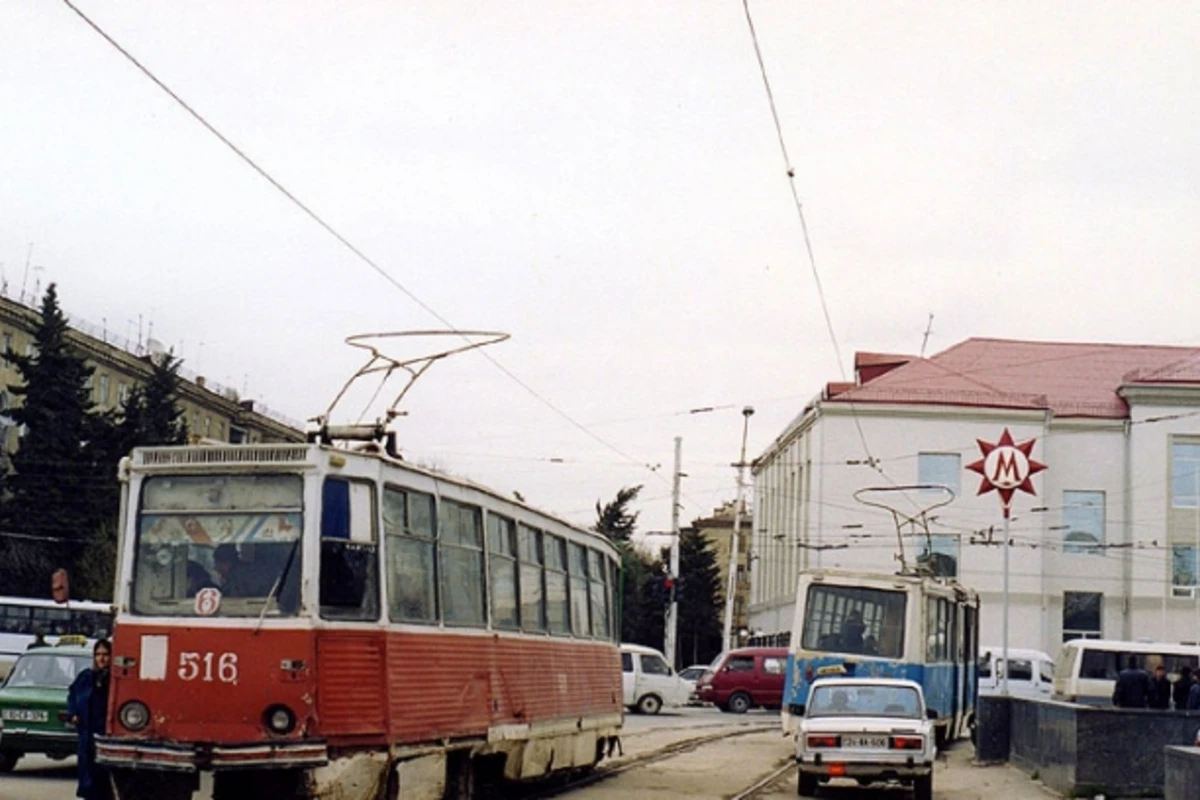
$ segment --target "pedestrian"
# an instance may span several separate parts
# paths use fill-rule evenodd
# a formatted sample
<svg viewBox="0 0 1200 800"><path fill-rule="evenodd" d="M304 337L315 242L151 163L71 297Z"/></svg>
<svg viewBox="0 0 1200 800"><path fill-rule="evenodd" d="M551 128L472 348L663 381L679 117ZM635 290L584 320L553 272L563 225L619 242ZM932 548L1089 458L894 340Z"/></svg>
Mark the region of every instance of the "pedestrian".
<svg viewBox="0 0 1200 800"><path fill-rule="evenodd" d="M1191 687L1189 691L1186 703L1186 710L1191 711L1200 710L1200 669L1193 670Z"/></svg>
<svg viewBox="0 0 1200 800"><path fill-rule="evenodd" d="M76 727L78 736L77 751L78 778L77 797L87 800L112 800L111 787L107 770L95 762L95 736L105 734L109 686L111 654L111 643L106 639L98 640L93 649L93 666L80 672L69 688L67 709L68 719Z"/></svg>
<svg viewBox="0 0 1200 800"><path fill-rule="evenodd" d="M35 632L35 640L29 644L26 649L29 650L47 647L50 645L45 640L44 634L39 628Z"/></svg>
<svg viewBox="0 0 1200 800"><path fill-rule="evenodd" d="M1173 697L1175 710L1180 711L1186 710L1188 697L1191 688L1193 684L1192 674L1192 670L1190 666L1185 664L1180 668L1179 677L1173 688Z"/></svg>
<svg viewBox="0 0 1200 800"><path fill-rule="evenodd" d="M1166 676L1165 667L1161 664L1155 667L1152 681L1153 693L1148 706L1153 709L1166 710L1170 709L1172 688L1171 683Z"/></svg>
<svg viewBox="0 0 1200 800"><path fill-rule="evenodd" d="M1136 656L1130 655L1127 662L1127 668L1121 671L1117 679L1112 699L1115 706L1122 708L1147 708L1154 695L1154 688L1151 677L1143 670L1138 667Z"/></svg>

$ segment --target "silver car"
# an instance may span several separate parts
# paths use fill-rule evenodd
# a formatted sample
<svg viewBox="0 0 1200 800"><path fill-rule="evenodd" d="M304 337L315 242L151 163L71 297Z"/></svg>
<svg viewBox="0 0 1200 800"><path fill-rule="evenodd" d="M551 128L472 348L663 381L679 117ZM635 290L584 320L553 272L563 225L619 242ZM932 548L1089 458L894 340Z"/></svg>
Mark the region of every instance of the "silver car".
<svg viewBox="0 0 1200 800"><path fill-rule="evenodd" d="M796 756L799 768L799 795L814 796L819 782L835 778L850 778L863 785L881 781L897 781L913 785L915 800L931 800L933 768L936 751L931 711L927 711L921 686L913 681L895 679L830 677L817 680L812 686L796 736Z"/></svg>

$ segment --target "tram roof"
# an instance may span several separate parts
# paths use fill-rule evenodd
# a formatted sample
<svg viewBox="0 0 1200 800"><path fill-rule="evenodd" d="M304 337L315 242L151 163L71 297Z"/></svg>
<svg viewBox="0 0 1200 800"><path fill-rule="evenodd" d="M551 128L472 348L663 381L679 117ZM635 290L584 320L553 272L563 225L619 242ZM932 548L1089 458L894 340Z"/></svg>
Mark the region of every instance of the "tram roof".
<svg viewBox="0 0 1200 800"><path fill-rule="evenodd" d="M431 479L476 491L502 503L519 508L607 544L616 553L615 547L607 537L519 499L505 495L492 488L468 479L398 459L376 448L353 450L315 443L303 444L287 443L226 444L222 443L134 448L131 457L131 470L152 473L167 469L185 467L209 471L236 466L266 468L291 464L296 467L317 466L316 453L334 454L342 457L377 461L386 466L425 476Z"/></svg>
<svg viewBox="0 0 1200 800"><path fill-rule="evenodd" d="M895 573L889 573L835 569L809 569L801 572L802 577L807 575L817 582L832 579L838 583L849 582L869 582L874 584L901 583L908 585L924 585L944 588L948 591L965 594L972 597L977 595L976 591L955 581L942 578Z"/></svg>

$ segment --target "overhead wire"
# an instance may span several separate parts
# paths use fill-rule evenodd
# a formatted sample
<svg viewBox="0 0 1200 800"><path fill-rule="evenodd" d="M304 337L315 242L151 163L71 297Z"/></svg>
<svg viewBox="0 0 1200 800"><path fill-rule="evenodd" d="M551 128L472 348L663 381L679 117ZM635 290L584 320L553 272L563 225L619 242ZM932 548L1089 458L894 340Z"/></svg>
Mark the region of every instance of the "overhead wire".
<svg viewBox="0 0 1200 800"><path fill-rule="evenodd" d="M61 0L65 5L211 134L304 214L329 234L364 264L452 332L458 333L459 329L446 318L398 280L284 185L218 129L123 46L70 0ZM507 377L547 408L593 440L620 456L634 466L648 467L646 460L635 458L591 430L524 381L485 350L478 350L479 354ZM467 335L459 333L465 341L472 341ZM666 478L651 470L661 481Z"/></svg>

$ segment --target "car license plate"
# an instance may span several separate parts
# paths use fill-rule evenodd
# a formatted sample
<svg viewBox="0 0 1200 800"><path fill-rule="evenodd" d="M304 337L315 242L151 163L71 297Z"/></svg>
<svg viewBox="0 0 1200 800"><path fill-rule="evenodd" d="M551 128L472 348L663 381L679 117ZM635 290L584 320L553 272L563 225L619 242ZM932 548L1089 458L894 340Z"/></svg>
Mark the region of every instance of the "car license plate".
<svg viewBox="0 0 1200 800"><path fill-rule="evenodd" d="M9 709L5 709L0 715L5 720L27 722L44 722L48 721L48 712L43 710Z"/></svg>
<svg viewBox="0 0 1200 800"><path fill-rule="evenodd" d="M888 745L888 740L886 736L843 736L841 742L843 747L848 748L875 749L887 749Z"/></svg>

